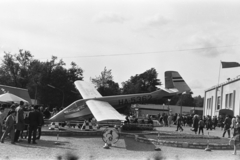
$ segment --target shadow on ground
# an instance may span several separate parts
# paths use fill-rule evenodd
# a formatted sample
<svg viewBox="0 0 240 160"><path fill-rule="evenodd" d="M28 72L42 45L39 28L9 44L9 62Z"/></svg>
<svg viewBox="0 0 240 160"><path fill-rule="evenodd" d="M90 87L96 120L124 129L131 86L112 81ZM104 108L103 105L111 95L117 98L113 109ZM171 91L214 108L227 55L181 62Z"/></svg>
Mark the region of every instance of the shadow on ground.
<svg viewBox="0 0 240 160"><path fill-rule="evenodd" d="M37 144L28 144L28 141L26 140L21 140L20 142L15 144L17 146L25 147L30 148L54 148L67 149L76 150L76 149L68 147L69 142L65 141L59 141L55 140L57 141L49 140L41 140L37 141Z"/></svg>
<svg viewBox="0 0 240 160"><path fill-rule="evenodd" d="M130 138L124 137L126 138L123 138L125 142L126 146L127 151L128 150L135 151L151 151L151 152L155 150L156 146L153 144L140 143L136 141L135 140L134 138Z"/></svg>

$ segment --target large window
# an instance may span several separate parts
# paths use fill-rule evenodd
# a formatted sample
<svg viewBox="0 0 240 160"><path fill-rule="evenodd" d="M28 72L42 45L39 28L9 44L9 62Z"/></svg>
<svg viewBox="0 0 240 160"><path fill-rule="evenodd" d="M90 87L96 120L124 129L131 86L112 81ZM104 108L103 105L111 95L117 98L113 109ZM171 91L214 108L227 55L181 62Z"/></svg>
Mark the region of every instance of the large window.
<svg viewBox="0 0 240 160"><path fill-rule="evenodd" d="M207 109L210 109L212 106L212 98L208 98L207 101Z"/></svg>
<svg viewBox="0 0 240 160"><path fill-rule="evenodd" d="M221 101L221 97L219 96L218 95L217 102L217 110L221 109L220 108Z"/></svg>
<svg viewBox="0 0 240 160"><path fill-rule="evenodd" d="M229 96L229 106L227 107L232 108L233 106L232 107L233 102L232 104L233 98L232 93L230 93Z"/></svg>
<svg viewBox="0 0 240 160"><path fill-rule="evenodd" d="M212 99L208 98L207 101L207 109L211 108L210 107L210 100Z"/></svg>
<svg viewBox="0 0 240 160"><path fill-rule="evenodd" d="M229 102L228 104L229 101L229 96L230 95L226 94L225 104L225 108L229 108L228 107Z"/></svg>
<svg viewBox="0 0 240 160"><path fill-rule="evenodd" d="M234 108L234 105L235 101L234 103L235 99L235 90L233 95L233 93L226 94L225 104L225 108L230 108L230 109Z"/></svg>

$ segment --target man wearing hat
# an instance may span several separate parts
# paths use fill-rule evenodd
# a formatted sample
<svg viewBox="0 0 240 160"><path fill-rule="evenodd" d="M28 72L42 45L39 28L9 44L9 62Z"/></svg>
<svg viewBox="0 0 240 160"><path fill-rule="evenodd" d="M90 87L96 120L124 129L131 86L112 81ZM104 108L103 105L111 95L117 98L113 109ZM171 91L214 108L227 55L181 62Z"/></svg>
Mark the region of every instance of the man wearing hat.
<svg viewBox="0 0 240 160"><path fill-rule="evenodd" d="M7 133L10 133L11 141L12 144L15 144L14 140L14 136L15 132L14 131L15 129L14 125L14 121L15 111L11 111L9 115L6 119L6 123L5 121L6 126L6 130L2 136L1 139L1 143L5 143L4 142L5 137L9 134Z"/></svg>

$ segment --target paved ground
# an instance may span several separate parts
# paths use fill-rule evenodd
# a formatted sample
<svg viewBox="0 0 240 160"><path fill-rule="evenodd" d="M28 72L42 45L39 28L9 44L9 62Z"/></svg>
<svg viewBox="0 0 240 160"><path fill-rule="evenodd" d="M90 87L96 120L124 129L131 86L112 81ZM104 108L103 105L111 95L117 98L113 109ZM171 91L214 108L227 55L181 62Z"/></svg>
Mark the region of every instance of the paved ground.
<svg viewBox="0 0 240 160"><path fill-rule="evenodd" d="M208 135L209 134L211 136L215 136L222 137L223 132L224 131L220 129L222 128L217 128L214 130L208 130L204 129L204 135ZM172 131L176 132L176 126L172 126L170 127L157 127L156 129L160 131ZM194 134L195 134L194 132L190 130L191 128L187 126L182 128L184 129L183 132L183 133ZM228 136L226 132L225 137L226 139ZM233 130L231 130L231 135L232 137Z"/></svg>
<svg viewBox="0 0 240 160"><path fill-rule="evenodd" d="M120 139L118 143L109 149L103 149L103 143L101 138L95 137L69 138L71 137L60 137L58 141L62 144L60 145L55 145L54 142L57 142L56 137L44 136L38 143L37 145L28 145L24 139L20 144L12 145L7 141L3 144L0 144L1 151L0 154L0 159L36 159L36 160L40 159L53 160L60 156L65 157L68 152L75 155L80 159L88 160L103 159L109 160L116 159L126 159L130 160L134 159L141 160L153 159L154 156L162 157L166 157L167 160L209 160L207 159L214 160L220 160L224 159L233 160L240 160L240 153L237 155L231 155L232 151L225 151L221 150L217 151L207 152L203 150L175 148L173 147L160 146L163 151L154 151L155 146L151 144L140 143L136 142L133 138L126 138Z"/></svg>
<svg viewBox="0 0 240 160"><path fill-rule="evenodd" d="M124 137L119 140L116 145L115 145L109 149L103 149L104 143L100 137L80 137L76 138L68 137L59 137L58 141L62 144L60 145L56 145L53 143L57 141L57 137L49 136L43 136L37 145L29 145L25 139L22 142L15 145L10 144L7 140L4 144L0 143L1 152L0 153L0 159L8 159L12 160L19 159L34 159L41 160L39 159L53 160L57 160L61 155L62 159L69 153L75 155L80 159L92 160L99 159L103 160L122 159L134 160L135 159L140 160L157 159L160 157L164 158L164 157L168 160L218 160L226 159L231 160L240 160L240 151L238 151L237 155L232 155L232 151L228 150L218 150L210 152L207 152L201 149L190 149L178 148L163 146L159 146L163 151L154 151L155 147L157 147L152 144L148 144L136 142L133 138ZM221 135L222 131L221 130L211 131L211 134L217 134ZM176 128L170 127L164 127L159 130L173 130ZM185 127L183 131L190 133L189 127Z"/></svg>

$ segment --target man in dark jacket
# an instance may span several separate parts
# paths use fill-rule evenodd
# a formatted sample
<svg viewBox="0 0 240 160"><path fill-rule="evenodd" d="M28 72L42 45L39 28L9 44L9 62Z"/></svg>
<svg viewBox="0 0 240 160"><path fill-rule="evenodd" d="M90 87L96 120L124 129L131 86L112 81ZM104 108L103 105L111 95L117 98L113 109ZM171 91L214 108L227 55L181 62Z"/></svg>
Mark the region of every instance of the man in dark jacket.
<svg viewBox="0 0 240 160"><path fill-rule="evenodd" d="M34 110L29 113L29 118L28 116L29 121L28 136L28 141L29 145L31 143L32 133L33 133L32 145L33 144L37 144L36 141L36 133L37 129L41 122L41 117L40 113L41 114L38 110L38 106L36 104L34 107Z"/></svg>
<svg viewBox="0 0 240 160"><path fill-rule="evenodd" d="M191 130L195 132L196 135L198 130L199 125L198 127L199 120L197 115L194 115L193 120L193 128Z"/></svg>
<svg viewBox="0 0 240 160"><path fill-rule="evenodd" d="M230 138L230 132L231 120L228 115L227 115L224 122L224 130L222 138L223 137L224 137L226 132L228 132L228 138Z"/></svg>
<svg viewBox="0 0 240 160"><path fill-rule="evenodd" d="M39 111L40 115L39 113L40 117L40 121L41 119L40 124L38 127L38 133L39 133L37 137L36 138L36 139L40 139L41 135L41 129L44 124L44 120L43 116L44 118L43 112L43 108L44 107L40 106Z"/></svg>

